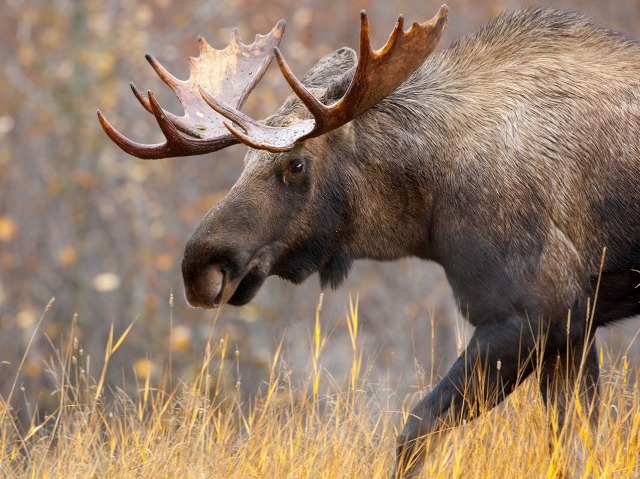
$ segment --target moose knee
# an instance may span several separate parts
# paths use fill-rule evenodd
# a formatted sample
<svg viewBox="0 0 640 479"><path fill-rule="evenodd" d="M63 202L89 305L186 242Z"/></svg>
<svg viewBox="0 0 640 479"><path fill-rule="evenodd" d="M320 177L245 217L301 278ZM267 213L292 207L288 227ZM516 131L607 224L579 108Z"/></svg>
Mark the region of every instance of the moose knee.
<svg viewBox="0 0 640 479"><path fill-rule="evenodd" d="M411 413L397 439L396 448L396 471L394 477L396 479L412 479L418 477L426 456L429 452L430 446L436 443L434 438L437 433L439 428L434 426L440 423L435 416L427 412L421 411L421 415L416 413L416 409L422 409L419 404Z"/></svg>
<svg viewBox="0 0 640 479"><path fill-rule="evenodd" d="M432 437L438 433L439 427L442 423L441 419L433 408L424 407L426 401L424 400L414 407L397 439L397 452L399 460L402 456L406 461L412 457L422 457L426 451L429 442Z"/></svg>
<svg viewBox="0 0 640 479"><path fill-rule="evenodd" d="M404 426L401 432L398 436L396 446L396 469L394 475L394 479L404 479L416 477L424 460L425 452L424 437L420 433L420 419L411 416Z"/></svg>
<svg viewBox="0 0 640 479"><path fill-rule="evenodd" d="M412 414L410 415L397 438L397 450L399 455L404 450L409 447L413 448L415 443L420 439L421 421L419 418Z"/></svg>

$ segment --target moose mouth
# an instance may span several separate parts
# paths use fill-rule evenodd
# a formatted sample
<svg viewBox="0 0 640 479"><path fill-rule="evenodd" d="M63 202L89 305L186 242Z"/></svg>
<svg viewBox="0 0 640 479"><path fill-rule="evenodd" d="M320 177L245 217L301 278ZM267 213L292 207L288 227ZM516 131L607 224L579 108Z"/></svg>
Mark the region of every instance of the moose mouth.
<svg viewBox="0 0 640 479"><path fill-rule="evenodd" d="M245 305L253 299L268 276L264 271L264 265L252 263L244 271L239 273L223 269L216 265L211 265L205 272L195 276L185 275L185 293L188 303L193 307L200 307L209 309L216 308L223 304L227 303L237 306Z"/></svg>
<svg viewBox="0 0 640 479"><path fill-rule="evenodd" d="M232 305L237 306L241 306L250 302L255 296L268 276L265 274L256 266L247 273L240 281L233 290L231 285L225 295L225 283L219 294L214 301L214 307L216 307L222 303L222 299L228 294L232 294L231 295L227 302Z"/></svg>

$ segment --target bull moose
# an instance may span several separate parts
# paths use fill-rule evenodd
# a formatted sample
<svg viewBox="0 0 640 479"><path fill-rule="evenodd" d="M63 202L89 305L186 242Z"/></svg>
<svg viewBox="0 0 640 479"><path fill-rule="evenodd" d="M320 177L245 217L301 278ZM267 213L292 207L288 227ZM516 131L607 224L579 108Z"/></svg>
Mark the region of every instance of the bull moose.
<svg viewBox="0 0 640 479"><path fill-rule="evenodd" d="M212 49L201 36L199 57L190 59L190 78L178 81L150 55L146 57L162 80L175 92L185 111L182 117L163 110L150 91L145 95L131 85L136 98L155 118L167 140L163 144L146 145L133 142L115 130L98 111L99 120L109 137L124 151L143 159L205 154L240 142L249 146L242 175L225 198L208 212L186 245L182 267L187 300L192 306L214 308L222 304L243 305L250 301L270 274L298 284L317 271L322 286L339 287L355 259L393 260L410 255L441 263L463 313L476 328L467 348L441 381L414 407L397 441L397 477L415 477L425 459L425 437L478 414L478 403L491 408L509 394L521 380L537 369L542 396L563 424L569 398L580 397L597 423L598 362L593 333L596 328L640 313L640 107L640 44L576 14L544 9L528 9L504 14L477 32L460 39L439 54L432 54L446 26L448 10L444 4L434 18L404 30L402 15L382 49L371 50L367 15L362 11L359 54L344 47L322 58L301 81L293 74L278 48L285 21L247 47L235 29L225 50ZM274 56L293 92L275 114L257 122L239 111Z"/></svg>

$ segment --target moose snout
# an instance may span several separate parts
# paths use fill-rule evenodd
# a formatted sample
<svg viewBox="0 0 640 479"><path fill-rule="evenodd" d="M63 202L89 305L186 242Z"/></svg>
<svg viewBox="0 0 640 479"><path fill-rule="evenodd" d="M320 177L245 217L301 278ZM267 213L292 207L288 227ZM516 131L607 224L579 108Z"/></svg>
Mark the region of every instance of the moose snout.
<svg viewBox="0 0 640 479"><path fill-rule="evenodd" d="M221 304L222 293L225 286L225 281L228 277L230 264L229 260L231 255L227 248L221 247L224 243L210 234L210 227L204 228L200 225L189 239L185 247L182 263L182 271L185 295L186 299L190 306L210 309L217 307Z"/></svg>
<svg viewBox="0 0 640 479"><path fill-rule="evenodd" d="M193 307L199 307L211 309L220 306L225 279L225 273L219 265L214 264L206 266L194 272L185 267L185 263L183 260L183 275L185 295L188 303Z"/></svg>
<svg viewBox="0 0 640 479"><path fill-rule="evenodd" d="M248 225L247 214L241 214L244 210L243 205L230 200L228 195L208 213L192 234L185 246L184 255L182 262L182 270L186 299L192 307L215 308L227 302L232 302L236 290L244 277L254 265L250 261L256 250L250 246L255 242L244 232Z"/></svg>

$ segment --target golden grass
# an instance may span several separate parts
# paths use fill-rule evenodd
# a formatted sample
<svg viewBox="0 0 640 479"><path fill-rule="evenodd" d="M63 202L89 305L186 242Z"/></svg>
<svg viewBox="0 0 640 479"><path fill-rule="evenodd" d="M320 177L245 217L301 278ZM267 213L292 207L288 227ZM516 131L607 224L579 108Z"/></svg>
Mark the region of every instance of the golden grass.
<svg viewBox="0 0 640 479"><path fill-rule="evenodd" d="M72 329L68 341L51 367L57 383L58 410L44 418L34 416L30 428L21 428L14 412L8 407L11 395L0 401L0 477L59 478L372 478L388 478L393 465L395 437L408 411L392 410L390 397L381 396L365 377L358 335L358 308L352 304L347 320L353 346L350 374L344 381L336 381L322 370L322 349L327 340L321 328L318 312L310 353L312 365L306 382L294 385L277 349L272 360L270 379L264 393L242 405L238 388L226 386L223 377L230 354L224 338L211 338L194 380L171 389L151 382L149 376L141 378L134 395L118 391L106 395L103 379L111 355L126 342L127 331L119 338L110 337L105 352L105 368L96 379L87 375L88 365ZM561 470L570 471L569 478L640 478L640 372L623 358L603 373L601 421L597 435L592 435L578 407L571 418L578 431L568 447L557 447L553 455L548 450L550 438L546 415L534 381L527 381L502 406L440 438L425 466L424 478L554 478ZM408 407L418 399L418 394L404 402Z"/></svg>

